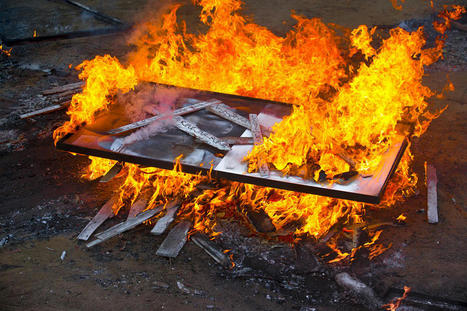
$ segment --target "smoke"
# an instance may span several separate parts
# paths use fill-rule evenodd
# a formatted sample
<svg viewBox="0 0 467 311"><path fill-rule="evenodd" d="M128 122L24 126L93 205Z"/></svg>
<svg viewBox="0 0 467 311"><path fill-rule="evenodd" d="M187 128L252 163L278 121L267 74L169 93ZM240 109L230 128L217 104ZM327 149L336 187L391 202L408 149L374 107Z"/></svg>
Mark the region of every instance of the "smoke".
<svg viewBox="0 0 467 311"><path fill-rule="evenodd" d="M143 85L134 92L120 95L118 100L123 104L126 114L132 122L134 122L158 115L163 115L163 118L157 120L127 136L123 138L119 138L115 140L111 147L111 151L120 151L126 146L134 143L138 141L145 140L157 134L166 132L169 127L173 125L172 111L173 112L179 99L193 96L197 92L189 90L179 89L171 87L148 85Z"/></svg>

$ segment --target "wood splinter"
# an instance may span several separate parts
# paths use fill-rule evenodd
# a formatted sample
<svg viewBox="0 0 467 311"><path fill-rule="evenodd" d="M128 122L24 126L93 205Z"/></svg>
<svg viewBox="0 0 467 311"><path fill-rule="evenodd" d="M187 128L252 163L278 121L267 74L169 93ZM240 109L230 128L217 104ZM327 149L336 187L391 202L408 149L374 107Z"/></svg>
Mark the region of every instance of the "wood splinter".
<svg viewBox="0 0 467 311"><path fill-rule="evenodd" d="M437 188L437 176L435 167L425 162L425 172L427 187L427 202L428 206L427 209L427 213L428 223L434 224L438 223Z"/></svg>
<svg viewBox="0 0 467 311"><path fill-rule="evenodd" d="M113 197L103 205L99 211L94 217L86 226L77 237L80 240L88 240L94 231L106 220L110 218L114 217L113 205L117 202L117 197Z"/></svg>
<svg viewBox="0 0 467 311"><path fill-rule="evenodd" d="M179 116L175 116L174 119L176 127L186 133L198 139L207 144L220 150L226 151L230 151L229 145L224 142L217 137L207 132L202 130L195 124Z"/></svg>
<svg viewBox="0 0 467 311"><path fill-rule="evenodd" d="M109 171L99 179L99 182L104 183L108 182L109 181L115 177L122 169L124 165L123 162L116 162Z"/></svg>
<svg viewBox="0 0 467 311"><path fill-rule="evenodd" d="M134 228L152 217L158 213L162 210L162 205L153 209L151 209L141 213L134 218L130 218L125 221L114 226L105 231L102 232L96 235L96 240L95 240L85 245L89 248L105 241L124 232Z"/></svg>
<svg viewBox="0 0 467 311"><path fill-rule="evenodd" d="M26 119L45 114L50 113L67 108L69 106L70 102L71 101L66 101L66 102L54 105L49 106L44 108L20 115L20 119Z"/></svg>
<svg viewBox="0 0 467 311"><path fill-rule="evenodd" d="M204 234L197 232L191 236L191 240L198 246L201 248L218 263L225 268L230 268L232 264L229 258L219 246L215 243L207 238Z"/></svg>
<svg viewBox="0 0 467 311"><path fill-rule="evenodd" d="M259 123L258 116L255 114L249 114L249 118L251 125L251 129L253 137L254 145L261 145L263 142L263 138L260 125ZM270 176L269 175L269 169L267 163L261 161L259 167L260 175L264 177Z"/></svg>
<svg viewBox="0 0 467 311"><path fill-rule="evenodd" d="M151 234L155 235L159 235L163 234L175 218L177 212L180 206L180 202L178 199L168 203L166 207L166 214L157 221L157 222L151 231Z"/></svg>
<svg viewBox="0 0 467 311"><path fill-rule="evenodd" d="M192 225L191 221L182 221L175 226L168 234L160 246L156 253L158 256L174 258L177 257L180 251L185 244L187 240L187 236L188 232Z"/></svg>

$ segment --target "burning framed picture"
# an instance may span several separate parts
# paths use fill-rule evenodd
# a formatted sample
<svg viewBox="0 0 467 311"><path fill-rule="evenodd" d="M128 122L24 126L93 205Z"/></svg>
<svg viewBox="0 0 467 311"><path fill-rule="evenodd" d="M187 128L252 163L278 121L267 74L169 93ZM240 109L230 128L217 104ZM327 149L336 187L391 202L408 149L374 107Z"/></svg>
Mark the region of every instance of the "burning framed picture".
<svg viewBox="0 0 467 311"><path fill-rule="evenodd" d="M291 173L285 173L277 168L274 163L263 163L255 170L256 163L248 159L255 147L262 145L263 140L274 139L275 132L280 130L277 125L292 112L293 107L287 104L239 96L152 84L145 84L126 94L117 96L119 104L97 117L94 123L85 126L73 134L67 135L57 143L57 148L68 151L146 166L172 170L173 164L180 155L181 171L192 174L209 174L216 178L224 178L232 181L370 203L379 203L384 192L386 184L394 171L407 145L405 138L399 135L382 154L376 166L369 172L359 173L350 155L341 147L333 148L337 156L332 159L343 163L339 169L324 170L318 162L306 163ZM304 128L303 131L313 132L313 128Z"/></svg>

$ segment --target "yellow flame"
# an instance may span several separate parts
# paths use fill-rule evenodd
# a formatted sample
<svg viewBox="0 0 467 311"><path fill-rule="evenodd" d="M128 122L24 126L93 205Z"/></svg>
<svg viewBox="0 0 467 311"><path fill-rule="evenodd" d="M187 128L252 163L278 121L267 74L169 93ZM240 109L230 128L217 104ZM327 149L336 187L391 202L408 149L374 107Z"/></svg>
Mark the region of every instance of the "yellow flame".
<svg viewBox="0 0 467 311"><path fill-rule="evenodd" d="M266 28L253 23L239 13L243 2L236 0L199 0L194 3L202 7L200 20L209 29L204 33L194 34L187 32L185 22L177 22L177 11L181 5L174 5L159 19L150 19L140 24L129 42L137 48L129 54L127 63L123 64L117 59L106 54L84 62L76 68L81 71L80 78L86 81L82 92L74 96L68 112L71 119L54 132L55 141L84 124L91 124L98 113L110 109L116 94L130 92L139 82L148 81L293 103L293 113L273 128L273 133L248 155L249 171L258 170L258 159L266 160L270 165L284 173L317 179L321 170L331 176L353 169L363 173L370 173L380 161L383 152L391 145L396 134L421 135L439 114L429 112L426 100L435 93L421 83L425 67L441 57L442 40L432 49L424 48L423 29L412 32L397 28L390 31L389 36L378 45L371 41L376 31L363 25L352 31L349 38L339 38L332 29L316 18L309 19L293 14L296 24L284 37L276 35ZM172 171L129 165L125 166L126 179L122 185L116 210L135 201L140 195L150 195L148 209L176 198L182 199L180 215L193 221L195 230L217 235L216 226L219 217L234 218L246 223L244 210L264 210L278 232L293 232L293 236L307 235L320 237L339 221L363 223L365 204L238 183L220 182L215 190L200 190L198 184L210 182L210 178L181 173L179 157ZM387 188L380 207L388 207L412 193L418 177L409 170L412 157L409 146ZM89 179L104 173L108 166L93 158ZM370 244L361 246L370 249L370 258L387 248L375 243L381 232L375 234ZM353 64L349 57L360 52L366 60ZM342 252L335 247L339 260L354 255ZM412 132L398 130L401 124L411 124ZM351 42L347 47L338 47L337 42Z"/></svg>

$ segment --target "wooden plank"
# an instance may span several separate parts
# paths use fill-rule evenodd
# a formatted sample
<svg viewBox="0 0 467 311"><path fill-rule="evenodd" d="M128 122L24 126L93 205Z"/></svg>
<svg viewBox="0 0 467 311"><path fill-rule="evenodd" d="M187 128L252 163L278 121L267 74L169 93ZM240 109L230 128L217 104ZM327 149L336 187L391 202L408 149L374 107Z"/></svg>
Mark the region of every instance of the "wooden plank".
<svg viewBox="0 0 467 311"><path fill-rule="evenodd" d="M191 221L184 221L179 223L169 232L167 236L162 243L156 253L156 255L166 257L175 258L179 253L185 244L187 239L187 234L192 225Z"/></svg>
<svg viewBox="0 0 467 311"><path fill-rule="evenodd" d="M438 223L438 218L437 185L437 179L436 168L433 166L425 163L426 176L427 188L427 202L428 206L427 209L427 213L428 223L434 224Z"/></svg>
<svg viewBox="0 0 467 311"><path fill-rule="evenodd" d="M123 162L116 162L109 171L99 179L99 183L100 182L104 183L109 181L115 177L122 169L124 165L123 166Z"/></svg>
<svg viewBox="0 0 467 311"><path fill-rule="evenodd" d="M254 143L256 145L260 145L263 143L263 139L261 130L257 115L255 114L249 114L249 118L251 125L251 129L253 137ZM260 175L264 177L269 175L269 170L268 166L266 162L262 162L259 166Z"/></svg>
<svg viewBox="0 0 467 311"><path fill-rule="evenodd" d="M215 136L198 128L196 124L192 123L185 119L179 116L175 116L174 119L176 127L186 133L202 141L203 142L220 150L229 151L230 149L229 145L224 142Z"/></svg>
<svg viewBox="0 0 467 311"><path fill-rule="evenodd" d="M53 112L64 109L68 106L70 102L68 100L67 102L50 106L34 111L20 115L20 119L26 119L37 116Z"/></svg>
<svg viewBox="0 0 467 311"><path fill-rule="evenodd" d="M147 206L147 202L148 202L146 198L141 198L139 199L131 205L130 210L127 217L127 220L131 218L134 218L144 210Z"/></svg>
<svg viewBox="0 0 467 311"><path fill-rule="evenodd" d="M107 230L100 233L96 235L96 240L95 240L85 245L89 248L93 246L97 245L107 240L124 232L134 228L152 217L158 213L162 210L162 205L153 209L148 210L138 215L112 227Z"/></svg>
<svg viewBox="0 0 467 311"><path fill-rule="evenodd" d="M198 232L191 236L191 240L198 246L201 248L218 263L225 268L230 268L232 265L230 259L217 244L207 238L204 234Z"/></svg>
<svg viewBox="0 0 467 311"><path fill-rule="evenodd" d="M42 94L45 95L50 95L64 92L73 90L77 90L84 86L85 83L82 81L80 82L78 82L64 85L55 87L47 90L42 91Z"/></svg>
<svg viewBox="0 0 467 311"><path fill-rule="evenodd" d="M76 1L70 0L63 0L66 2L70 4L80 8L91 13L95 15L97 19L113 24L119 25L123 25L123 23L120 19L110 16L104 14L94 9L87 6Z"/></svg>
<svg viewBox="0 0 467 311"><path fill-rule="evenodd" d="M85 227L78 236L79 241L80 240L88 240L89 238L92 234L103 222L109 218L112 218L114 215L113 206L117 201L117 197L113 197L103 205L103 206L90 222Z"/></svg>
<svg viewBox="0 0 467 311"><path fill-rule="evenodd" d="M177 109L171 112L158 115L142 120L133 123L114 129L107 131L107 133L112 135L114 134L118 134L130 131L147 125L155 121L173 116L179 116L198 111L207 107L213 104L219 103L221 102L215 99L207 101L202 101L194 99L187 99L187 102L191 103L191 105Z"/></svg>
<svg viewBox="0 0 467 311"><path fill-rule="evenodd" d="M220 141L221 140L227 144L230 145L253 145L254 143L253 138L249 137L220 137Z"/></svg>
<svg viewBox="0 0 467 311"><path fill-rule="evenodd" d="M156 235L160 235L164 233L168 227L173 221L180 206L180 200L177 199L168 203L166 207L166 214L157 221L157 222L151 231L151 234Z"/></svg>
<svg viewBox="0 0 467 311"><path fill-rule="evenodd" d="M209 111L219 116L232 122L248 129L250 129L251 125L248 119L247 119L233 111L231 107L222 103L216 105L212 105L206 108Z"/></svg>

